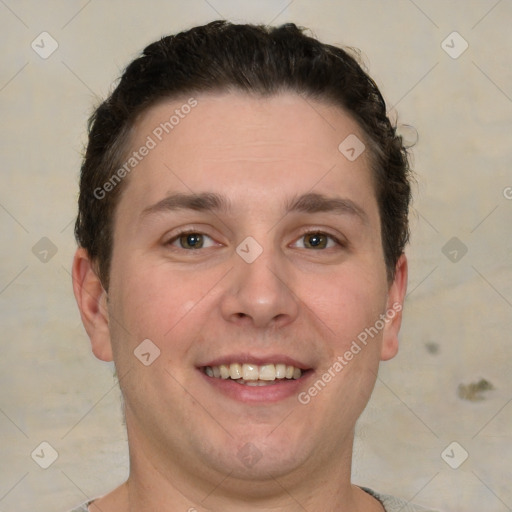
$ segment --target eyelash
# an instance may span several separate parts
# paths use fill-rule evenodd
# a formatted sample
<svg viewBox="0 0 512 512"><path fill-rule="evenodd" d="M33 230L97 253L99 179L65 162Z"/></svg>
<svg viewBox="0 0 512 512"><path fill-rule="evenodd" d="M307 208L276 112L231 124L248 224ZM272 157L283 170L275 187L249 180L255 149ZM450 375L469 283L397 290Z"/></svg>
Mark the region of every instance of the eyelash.
<svg viewBox="0 0 512 512"><path fill-rule="evenodd" d="M336 245L342 248L347 248L347 243L341 240L337 237L327 232L320 230L308 230L301 233L297 240L301 239L308 235L316 234L325 236L336 243ZM203 235L213 240L213 238L199 230L188 229L177 233L170 239L168 241L165 245L171 245L182 237L191 234ZM203 248L195 249L186 249L182 247L176 247L179 249L184 251L195 252ZM316 249L319 250L324 251L328 249L333 249L333 247L327 247L322 249ZM314 248L309 250L315 250Z"/></svg>

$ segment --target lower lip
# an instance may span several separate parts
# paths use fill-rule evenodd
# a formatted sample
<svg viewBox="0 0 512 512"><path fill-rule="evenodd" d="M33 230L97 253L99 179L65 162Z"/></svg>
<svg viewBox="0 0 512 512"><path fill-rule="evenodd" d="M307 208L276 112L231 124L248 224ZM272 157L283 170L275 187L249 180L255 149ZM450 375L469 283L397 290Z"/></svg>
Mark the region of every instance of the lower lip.
<svg viewBox="0 0 512 512"><path fill-rule="evenodd" d="M313 372L309 370L298 379L283 379L276 382L278 383L261 386L249 386L244 384L240 384L231 379L225 379L210 377L200 370L198 370L207 383L212 386L218 391L231 398L238 401L248 403L270 403L277 402L292 397L297 397L300 391L306 384Z"/></svg>

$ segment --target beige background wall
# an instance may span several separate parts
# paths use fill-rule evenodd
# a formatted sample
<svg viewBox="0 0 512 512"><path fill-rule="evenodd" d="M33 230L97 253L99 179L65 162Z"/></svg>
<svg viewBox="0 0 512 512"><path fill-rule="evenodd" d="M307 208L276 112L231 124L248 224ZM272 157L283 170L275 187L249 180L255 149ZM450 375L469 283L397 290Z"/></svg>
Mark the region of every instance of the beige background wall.
<svg viewBox="0 0 512 512"><path fill-rule="evenodd" d="M361 420L355 449L355 482L452 512L499 512L512 511L512 345L510 333L512 325L512 29L511 0L387 0L257 1L211 0L169 1L1 1L0 5L1 63L0 70L1 146L0 195L0 310L2 326L2 352L0 363L0 510L56 512L109 490L126 476L126 444L113 368L93 358L72 296L69 271L74 248L73 232L78 174L87 118L96 99L105 95L123 67L147 44L160 36L222 17L232 20L278 24L289 21L307 26L325 41L362 48L366 63L401 122L415 126L420 136L414 151L414 167L418 175L412 223L411 272L401 350L398 358L383 364L373 399ZM481 401L459 398L458 385L478 382L483 377L495 388L482 394ZM40 468L30 455L45 440L58 452L58 459L47 469ZM30 47L34 39L40 53L52 49L44 30L59 44L55 52L44 59ZM453 440L459 444L443 453L453 466L460 463L464 449L470 456L455 470L440 455ZM453 236L458 240L442 250Z"/></svg>

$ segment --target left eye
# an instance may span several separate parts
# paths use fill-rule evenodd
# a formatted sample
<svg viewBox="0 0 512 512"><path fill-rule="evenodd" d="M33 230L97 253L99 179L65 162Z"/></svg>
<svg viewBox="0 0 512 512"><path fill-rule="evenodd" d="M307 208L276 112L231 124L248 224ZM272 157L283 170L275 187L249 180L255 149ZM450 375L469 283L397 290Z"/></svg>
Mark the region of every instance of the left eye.
<svg viewBox="0 0 512 512"><path fill-rule="evenodd" d="M210 245L205 245L205 241L208 239L213 242L212 238L202 233L194 232L184 232L186 233L181 233L176 236L169 241L169 245L177 246L182 249L199 249L215 245L215 243L210 243Z"/></svg>
<svg viewBox="0 0 512 512"><path fill-rule="evenodd" d="M332 236L325 233L319 232L310 232L302 235L299 239L294 245L296 247L300 240L304 240L303 248L310 249L324 249L333 247L340 244L337 239Z"/></svg>

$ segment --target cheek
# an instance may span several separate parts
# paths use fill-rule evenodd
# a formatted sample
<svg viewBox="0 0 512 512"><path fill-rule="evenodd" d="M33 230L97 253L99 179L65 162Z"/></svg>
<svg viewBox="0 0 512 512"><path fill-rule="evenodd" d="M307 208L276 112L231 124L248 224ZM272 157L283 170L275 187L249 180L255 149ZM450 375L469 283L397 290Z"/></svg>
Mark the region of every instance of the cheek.
<svg viewBox="0 0 512 512"><path fill-rule="evenodd" d="M191 332L197 325L197 311L202 312L203 317L208 318L204 308L208 302L205 297L209 289L213 287L223 273L216 272L200 273L180 272L166 268L165 263L154 264L148 263L142 258L133 258L118 263L116 275L112 275L111 285L112 289L112 304L116 305L112 312L113 320L111 327L114 346L120 344L118 339L123 339L122 346L118 347L118 352L132 351L143 339L151 339L162 351L164 356L167 349L172 349L174 357L180 352L188 350L187 343ZM130 343L125 343L128 336Z"/></svg>
<svg viewBox="0 0 512 512"><path fill-rule="evenodd" d="M354 268L334 275L317 277L314 287L303 286L299 295L307 307L328 327L333 339L333 343L337 350L341 349L353 340L365 329L372 326L383 312L386 304L386 287L376 277L356 272Z"/></svg>
<svg viewBox="0 0 512 512"><path fill-rule="evenodd" d="M308 297L304 301L306 308L318 320L317 325L323 326L323 348L326 356L317 370L316 378L302 396L303 403L309 401L316 410L315 414L324 415L335 430L353 421L359 416L367 402L374 386L379 364L382 329L375 330L376 323L385 309L386 288L377 277L359 273L353 271L339 274L334 278L320 280L314 292L306 293L306 287L302 290L301 297ZM340 408L332 404L344 404Z"/></svg>
<svg viewBox="0 0 512 512"><path fill-rule="evenodd" d="M159 345L157 341L161 339L164 333L169 330L178 317L184 315L183 308L187 300L178 300L182 292L178 283L169 281L161 276L153 269L146 268L127 258L127 260L113 262L112 268L117 269L111 276L110 291L112 307L111 314L112 318L111 329L114 346L122 337L123 341L122 346L133 350L138 343L147 338L152 340Z"/></svg>

